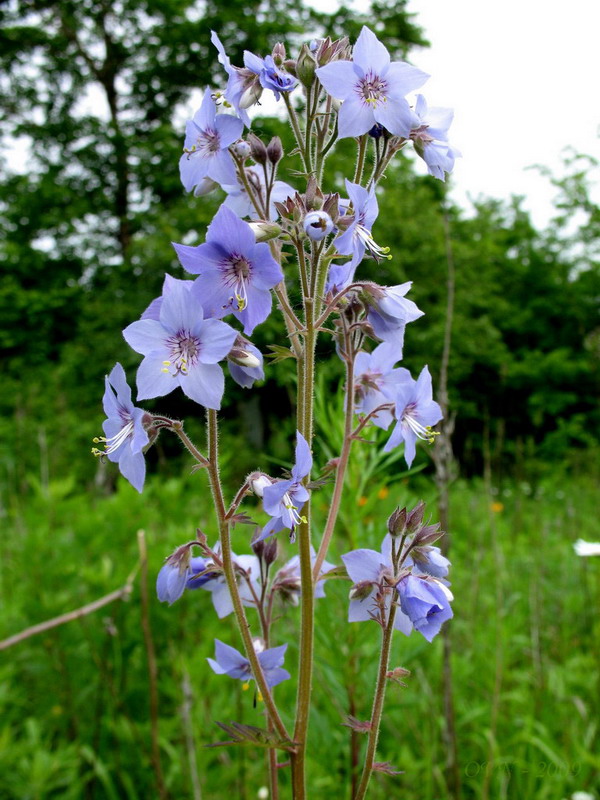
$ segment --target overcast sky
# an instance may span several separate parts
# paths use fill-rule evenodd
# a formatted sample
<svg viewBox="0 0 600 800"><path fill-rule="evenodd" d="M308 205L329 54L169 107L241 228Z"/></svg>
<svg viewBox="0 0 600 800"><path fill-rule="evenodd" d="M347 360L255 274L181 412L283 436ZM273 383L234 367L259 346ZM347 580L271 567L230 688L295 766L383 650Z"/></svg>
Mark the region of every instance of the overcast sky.
<svg viewBox="0 0 600 800"><path fill-rule="evenodd" d="M456 110L450 139L464 155L456 164L454 179L454 198L468 206L468 196L486 195L505 198L513 194L525 194L527 207L538 225L544 225L550 217L553 190L546 179L527 167L538 162L560 171L562 150L568 146L600 158L600 44L600 4L595 0L501 0L409 0L408 10L417 14L416 20L423 28L432 47L413 51L412 61L432 76L422 89L430 105L449 106Z"/></svg>

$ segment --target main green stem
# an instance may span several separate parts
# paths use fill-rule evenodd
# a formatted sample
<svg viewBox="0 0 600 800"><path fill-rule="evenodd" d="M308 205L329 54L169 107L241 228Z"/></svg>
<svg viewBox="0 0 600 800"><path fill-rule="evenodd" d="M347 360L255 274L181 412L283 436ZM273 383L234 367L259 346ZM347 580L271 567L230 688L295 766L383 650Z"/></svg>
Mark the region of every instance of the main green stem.
<svg viewBox="0 0 600 800"><path fill-rule="evenodd" d="M276 707L254 648L249 625L240 596L233 563L229 521L226 516L226 511L219 474L218 461L218 429L217 414L215 410L207 409L208 450L208 471L220 533L221 553L224 574L231 597L235 615L243 641L246 655L250 663L255 680L262 696L270 718L279 735L287 740L289 736Z"/></svg>
<svg viewBox="0 0 600 800"><path fill-rule="evenodd" d="M378 675L371 717L371 725L361 780L356 794L352 800L363 800L366 794L371 775L376 752L379 735L379 730L383 711L391 646L396 610L396 603L392 601L386 626L384 631L378 671Z"/></svg>

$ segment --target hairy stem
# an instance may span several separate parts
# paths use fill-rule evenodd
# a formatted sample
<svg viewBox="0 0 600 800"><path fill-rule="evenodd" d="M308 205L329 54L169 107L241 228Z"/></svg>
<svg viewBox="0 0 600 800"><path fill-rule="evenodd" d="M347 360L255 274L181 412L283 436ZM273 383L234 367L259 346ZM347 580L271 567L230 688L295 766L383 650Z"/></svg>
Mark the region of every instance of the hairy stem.
<svg viewBox="0 0 600 800"><path fill-rule="evenodd" d="M396 609L396 602L391 602L388 619L383 634L377 680L371 717L371 725L361 780L357 791L353 800L363 800L366 794L371 775L376 752L379 735L379 730L383 711L391 646Z"/></svg>

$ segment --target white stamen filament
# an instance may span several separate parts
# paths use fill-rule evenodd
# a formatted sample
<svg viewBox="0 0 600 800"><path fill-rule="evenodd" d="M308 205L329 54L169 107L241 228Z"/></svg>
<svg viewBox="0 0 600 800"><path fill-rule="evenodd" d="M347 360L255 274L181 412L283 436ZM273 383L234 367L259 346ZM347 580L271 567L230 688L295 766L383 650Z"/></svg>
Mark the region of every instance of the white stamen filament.
<svg viewBox="0 0 600 800"><path fill-rule="evenodd" d="M292 518L294 525L297 525L301 523L306 521L306 518L298 513L298 508L293 504L290 496L288 492L283 495L282 501L286 509L290 511L290 514Z"/></svg>
<svg viewBox="0 0 600 800"><path fill-rule="evenodd" d="M431 426L423 426L409 410L403 414L402 422L405 423L418 438L431 444L434 440L434 437L439 433L432 430Z"/></svg>
<svg viewBox="0 0 600 800"><path fill-rule="evenodd" d="M133 420L129 420L124 426L115 436L109 438L103 437L95 437L93 441L96 442L104 442L104 452L94 447L92 451L95 455L107 455L116 451L129 437L133 433L134 425Z"/></svg>
<svg viewBox="0 0 600 800"><path fill-rule="evenodd" d="M382 247L377 244L373 238L371 233L362 225L360 223L356 225L354 234L365 246L371 255L376 259L386 259L388 260L392 258L389 247Z"/></svg>

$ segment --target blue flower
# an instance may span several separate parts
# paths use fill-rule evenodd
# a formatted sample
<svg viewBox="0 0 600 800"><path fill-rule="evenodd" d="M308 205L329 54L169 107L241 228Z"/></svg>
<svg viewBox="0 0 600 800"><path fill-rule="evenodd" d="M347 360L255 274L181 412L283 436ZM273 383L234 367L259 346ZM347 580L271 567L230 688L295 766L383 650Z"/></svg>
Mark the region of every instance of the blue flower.
<svg viewBox="0 0 600 800"><path fill-rule="evenodd" d="M253 679L250 663L241 653L234 648L225 644L219 640L215 639L215 659L207 658L208 663L216 674L225 674L234 679L238 679L247 682ZM257 653L259 662L267 684L271 688L290 678L290 673L282 667L287 644L278 647L267 649Z"/></svg>
<svg viewBox="0 0 600 800"><path fill-rule="evenodd" d="M349 622L372 620L379 617L380 607L377 598L383 598L384 607L389 610L395 592L393 588L394 571L392 561L392 540L389 534L383 539L381 552L368 549L358 549L341 556L349 576L354 584L350 592ZM394 628L408 636L412 630L412 622L399 608L394 621Z"/></svg>
<svg viewBox="0 0 600 800"><path fill-rule="evenodd" d="M252 228L223 204L207 229L206 242L195 247L173 243L181 264L188 272L199 275L191 291L208 316L220 318L232 312L243 324L245 333L251 334L255 327L266 319L271 310L272 300L270 290L283 279L282 269L272 256L268 243L257 243Z"/></svg>
<svg viewBox="0 0 600 800"><path fill-rule="evenodd" d="M420 439L432 443L436 434L432 430L432 426L441 420L443 415L439 404L432 399L432 381L427 365L421 372L417 381L411 380L397 386L395 394L395 412L396 425L383 451L388 452L403 441L405 445L404 458L410 468L416 453L416 440Z"/></svg>
<svg viewBox="0 0 600 800"><path fill-rule="evenodd" d="M310 473L312 465L312 458L308 444L300 432L297 432L297 442L295 454L296 462L291 472L291 479L278 481L263 488L263 508L272 518L265 526L257 541L261 541L271 535L279 532L284 529L290 529L292 539L296 525L303 521L301 514L302 509L310 494L301 481Z"/></svg>
<svg viewBox="0 0 600 800"><path fill-rule="evenodd" d="M437 578L445 578L448 574L451 563L446 557L442 555L440 548L436 546L421 546L412 548L410 552L410 556L406 559L406 564L412 563L418 572Z"/></svg>
<svg viewBox="0 0 600 800"><path fill-rule="evenodd" d="M355 413L368 415L379 406L394 402L394 394L397 384L412 380L409 371L404 368L393 368L402 356L402 349L397 342L384 342L376 347L371 353L361 351L356 355L354 369ZM385 430L388 429L393 420L392 411L382 408L372 419L373 424Z"/></svg>
<svg viewBox="0 0 600 800"><path fill-rule="evenodd" d="M394 135L408 138L417 121L416 115L412 112L405 96L422 85L429 76L404 62L390 62L389 52L369 28L364 26L353 48L353 61L336 60L316 70L317 76L328 93L343 102L338 115L339 138L359 136L369 132L377 122Z"/></svg>
<svg viewBox="0 0 600 800"><path fill-rule="evenodd" d="M414 627L418 631L430 642L439 632L443 623L454 616L450 604L452 596L448 589L436 580L419 577L409 574L401 579L396 586L400 600L400 607L402 611L411 621Z"/></svg>
<svg viewBox="0 0 600 800"><path fill-rule="evenodd" d="M105 380L105 392L103 398L103 407L107 418L103 424L104 437L96 437L93 442L104 442L104 451L93 448L94 455L105 456L111 461L117 463L122 474L138 492L142 491L146 470L143 449L149 442L149 436L143 424L144 410L134 407L131 398L131 391L128 385L123 367L118 362Z"/></svg>
<svg viewBox="0 0 600 800"><path fill-rule="evenodd" d="M322 211L312 211L307 213L303 221L303 227L307 235L314 241L321 241L334 230L334 224L330 215Z"/></svg>
<svg viewBox="0 0 600 800"><path fill-rule="evenodd" d="M219 409L224 389L224 374L218 362L227 356L237 335L235 330L225 323L215 319L205 319L202 307L189 290L179 282L174 282L167 293L163 295L158 319L145 318L131 324L123 332L124 338L133 349L145 356L137 372L138 399L146 399L168 394L179 385L189 398L208 408Z"/></svg>
<svg viewBox="0 0 600 800"><path fill-rule="evenodd" d="M231 376L236 383L244 388L251 388L256 380L264 380L263 355L252 343L240 336L238 336L232 350L228 356L227 362Z"/></svg>
<svg viewBox="0 0 600 800"><path fill-rule="evenodd" d="M425 98L419 94L416 99L415 112L418 118L418 123L411 132L410 138L413 140L416 152L423 158L427 165L429 174L445 182L445 174L452 172L456 157L460 157L460 152L448 144L448 130L453 118L453 110L443 108L428 108Z"/></svg>
<svg viewBox="0 0 600 800"><path fill-rule="evenodd" d="M413 301L405 297L412 285L411 281L390 287L385 287L372 284L363 284L363 290L367 305L367 319L373 330L376 337L383 341L393 342L397 344L401 354L406 324L416 320L424 314Z"/></svg>
<svg viewBox="0 0 600 800"><path fill-rule="evenodd" d="M243 129L243 123L239 118L226 114L217 114L216 105L208 89L204 95L201 106L192 119L187 122L183 154L179 164L182 183L188 192L197 186L203 186L206 178L219 184L231 184L237 180L234 162L227 148L241 136Z"/></svg>

